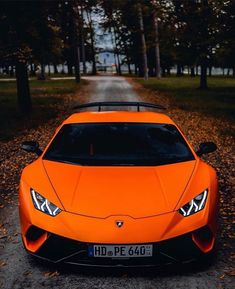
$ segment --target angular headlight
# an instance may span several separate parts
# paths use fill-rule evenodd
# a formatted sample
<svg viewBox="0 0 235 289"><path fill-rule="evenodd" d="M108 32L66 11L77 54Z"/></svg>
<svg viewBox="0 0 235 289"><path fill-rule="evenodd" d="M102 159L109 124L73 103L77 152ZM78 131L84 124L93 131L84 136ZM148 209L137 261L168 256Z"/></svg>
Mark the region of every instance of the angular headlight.
<svg viewBox="0 0 235 289"><path fill-rule="evenodd" d="M31 194L33 202L35 208L42 212L51 216L55 216L59 214L62 210L49 201L34 190L32 189L30 189Z"/></svg>
<svg viewBox="0 0 235 289"><path fill-rule="evenodd" d="M184 216L184 217L189 216L197 212L201 211L204 207L206 202L208 191L208 189L207 189L193 199L188 203L186 204L178 210L179 213Z"/></svg>

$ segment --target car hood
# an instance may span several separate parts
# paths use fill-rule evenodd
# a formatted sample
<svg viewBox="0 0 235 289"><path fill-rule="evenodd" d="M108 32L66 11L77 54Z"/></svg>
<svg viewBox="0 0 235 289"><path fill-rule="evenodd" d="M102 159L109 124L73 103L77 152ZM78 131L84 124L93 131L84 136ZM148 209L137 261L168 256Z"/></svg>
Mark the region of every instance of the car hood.
<svg viewBox="0 0 235 289"><path fill-rule="evenodd" d="M49 179L66 211L77 214L100 218L105 218L114 215L127 215L136 218L140 218L162 214L173 211L185 189L192 175L196 161L191 161L168 165L153 167L113 167L81 166L43 160L43 164Z"/></svg>

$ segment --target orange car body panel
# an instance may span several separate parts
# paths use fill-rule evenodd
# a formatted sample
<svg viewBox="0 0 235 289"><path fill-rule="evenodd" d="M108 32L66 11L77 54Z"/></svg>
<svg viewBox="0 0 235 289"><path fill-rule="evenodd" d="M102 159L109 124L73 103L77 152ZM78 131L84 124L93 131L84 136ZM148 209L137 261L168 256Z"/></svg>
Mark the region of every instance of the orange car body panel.
<svg viewBox="0 0 235 289"><path fill-rule="evenodd" d="M193 234L192 239L203 252L209 252L213 248L217 227L218 201L218 185L215 170L200 159L194 152L190 144L185 139L194 154L195 160L181 163L160 166L112 167L82 166L43 160L43 155L24 169L22 174L19 193L20 217L23 241L27 250L34 252L38 250L47 237L46 233L38 240L33 243L27 242L25 235L32 224L46 231L68 238L89 243L123 244L156 242L169 239L198 229L204 226L209 226L213 236L211 242L205 245L201 244ZM121 112L93 112L75 113L63 122L59 128L68 123L129 122L156 123L164 123L175 124L168 116L159 113L145 112ZM63 210L55 217L49 216L35 209L30 194L31 187ZM189 217L184 217L178 213L179 208L208 188L207 202L203 210ZM125 221L125 226L118 228L114 225L117 220Z"/></svg>
<svg viewBox="0 0 235 289"><path fill-rule="evenodd" d="M106 218L112 215L129 215L134 218L138 218L158 215L173 211L180 195L184 192L186 186L195 166L195 161L159 167L111 167L96 167L90 166L85 167L48 161L42 161L45 169L54 185L54 188L66 211L80 215L89 216L100 218ZM173 181L169 182L169 174L174 176ZM172 191L170 198L166 193ZM97 203L103 204L97 206Z"/></svg>

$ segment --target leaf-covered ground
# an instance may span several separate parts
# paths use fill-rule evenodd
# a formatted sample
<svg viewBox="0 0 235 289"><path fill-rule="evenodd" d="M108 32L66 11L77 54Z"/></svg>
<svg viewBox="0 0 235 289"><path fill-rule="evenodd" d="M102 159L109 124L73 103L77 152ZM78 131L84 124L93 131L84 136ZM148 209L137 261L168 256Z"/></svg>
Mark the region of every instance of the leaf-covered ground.
<svg viewBox="0 0 235 289"><path fill-rule="evenodd" d="M234 192L234 141L231 136L221 135L220 130L222 126L226 129L231 129L230 123L196 112L187 112L171 105L166 97L150 90L146 89L130 80L136 93L128 90L128 94L137 95L140 100L160 103L167 106L169 115L177 122L195 147L201 142L209 140L214 141L218 147L218 151L205 159L218 171L220 183L221 202L220 215L220 226L218 248L218 258L211 267L195 271L190 269L177 272L169 272L165 269L161 272L152 271L124 272L99 272L91 270L86 271L78 269L63 269L52 266L38 264L28 258L21 247L20 231L17 213L18 193L18 185L20 173L24 166L34 159L33 155L22 152L19 148L22 141L28 139L34 139L39 141L41 148L45 147L57 127L70 111L71 103L94 100L97 94L101 95L100 89L104 89L103 80L93 78L90 85L82 89L75 95L69 95L59 109L60 113L54 118L49 120L35 129L26 130L9 142L0 142L0 272L0 288L57 288L61 289L68 288L72 289L91 288L143 288L147 289L156 288L181 288L194 289L219 288L230 289L234 288L234 265L235 256L233 248L234 240L234 205L235 201ZM110 83L106 88L104 99L109 100L111 88L112 86L112 94L119 95L121 90L125 96L126 82L121 79L120 84L117 79L110 78Z"/></svg>

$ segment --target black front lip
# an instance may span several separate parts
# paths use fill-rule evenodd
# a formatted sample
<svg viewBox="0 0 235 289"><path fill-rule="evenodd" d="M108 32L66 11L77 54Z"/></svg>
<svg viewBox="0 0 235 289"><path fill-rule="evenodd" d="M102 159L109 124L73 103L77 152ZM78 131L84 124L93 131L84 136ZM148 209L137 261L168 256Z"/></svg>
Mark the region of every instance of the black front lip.
<svg viewBox="0 0 235 289"><path fill-rule="evenodd" d="M58 236L50 233L48 238L38 251L34 253L28 252L32 255L53 263L63 263L82 266L103 267L146 267L190 262L198 258L202 253L194 243L191 237L191 232L171 239L159 242L153 243L153 257L124 258L96 258L88 256L88 246L90 243L81 242Z"/></svg>

